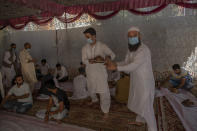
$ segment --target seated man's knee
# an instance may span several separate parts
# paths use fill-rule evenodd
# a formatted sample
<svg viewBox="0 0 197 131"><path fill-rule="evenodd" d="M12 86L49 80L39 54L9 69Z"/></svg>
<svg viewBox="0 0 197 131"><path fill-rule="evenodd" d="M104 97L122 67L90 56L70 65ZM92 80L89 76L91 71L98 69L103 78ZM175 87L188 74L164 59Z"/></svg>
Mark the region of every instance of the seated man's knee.
<svg viewBox="0 0 197 131"><path fill-rule="evenodd" d="M13 109L14 108L14 104L12 102L8 101L3 105L3 108L8 109Z"/></svg>
<svg viewBox="0 0 197 131"><path fill-rule="evenodd" d="M179 85L180 83L174 80L170 79L169 82L173 87L175 87Z"/></svg>
<svg viewBox="0 0 197 131"><path fill-rule="evenodd" d="M21 106L17 108L16 111L18 113L24 113L28 111L31 107L32 106Z"/></svg>

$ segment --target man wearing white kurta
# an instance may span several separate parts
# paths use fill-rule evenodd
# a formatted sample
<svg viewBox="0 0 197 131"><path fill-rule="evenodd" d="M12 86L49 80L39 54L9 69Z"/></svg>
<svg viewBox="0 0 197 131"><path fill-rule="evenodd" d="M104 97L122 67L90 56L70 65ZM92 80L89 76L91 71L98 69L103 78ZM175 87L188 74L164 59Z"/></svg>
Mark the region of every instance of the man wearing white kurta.
<svg viewBox="0 0 197 131"><path fill-rule="evenodd" d="M80 99L84 99L88 97L87 84L87 78L85 76L85 71L81 68L80 67L79 72L80 74L74 78L73 83L74 87L73 88L73 93L72 97L68 98L70 99L74 99L75 100Z"/></svg>
<svg viewBox="0 0 197 131"><path fill-rule="evenodd" d="M130 86L128 105L129 109L137 114L136 122L132 122L128 124L140 125L139 126L146 122L148 126L148 131L157 131L156 121L155 118L153 106L154 99L155 85L152 68L151 58L151 54L149 48L145 45L140 42L140 36L139 29L135 27L131 27L128 33L128 37L129 43L128 42L129 49L128 53L127 53L125 61L122 62L117 64L110 62L106 65L109 70L116 70L121 71L130 72L130 80L132 84Z"/></svg>
<svg viewBox="0 0 197 131"><path fill-rule="evenodd" d="M14 65L16 62L16 53L15 51L16 47L16 43L15 45L14 43L10 45L10 49L9 50L5 52L2 64L3 65L2 67L2 71L3 79L5 76L5 86L7 87L11 87L12 85L12 81L14 78L16 74L15 70Z"/></svg>
<svg viewBox="0 0 197 131"><path fill-rule="evenodd" d="M19 57L21 64L21 68L23 77L25 82L27 82L30 86L31 91L33 92L33 91L35 84L37 81L35 69L34 62L35 64L35 59L33 59L29 52L29 51L31 48L31 44L29 43L25 43L24 45L24 49L19 53Z"/></svg>
<svg viewBox="0 0 197 131"><path fill-rule="evenodd" d="M56 63L56 68L54 74L54 78L57 79L58 82L64 82L68 80L68 73L65 67L62 65L58 63L57 65Z"/></svg>
<svg viewBox="0 0 197 131"><path fill-rule="evenodd" d="M108 77L105 65L104 66L104 61L109 59L113 59L115 58L115 54L104 44L98 41L96 41L96 32L93 28L89 28L84 31L84 34L87 39L87 43L82 49L82 60L85 65L86 63L86 65L87 85L89 94L90 94L92 101L90 104L94 103L98 101L96 94L97 92L100 96L100 103L101 109L104 113L104 118L107 118L110 106L110 94L108 84Z"/></svg>

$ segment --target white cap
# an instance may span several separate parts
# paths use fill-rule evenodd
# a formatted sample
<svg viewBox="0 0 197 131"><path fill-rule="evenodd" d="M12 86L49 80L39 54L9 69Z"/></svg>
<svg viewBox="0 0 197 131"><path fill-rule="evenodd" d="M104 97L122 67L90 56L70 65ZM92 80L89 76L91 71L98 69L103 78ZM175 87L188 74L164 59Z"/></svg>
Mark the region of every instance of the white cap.
<svg viewBox="0 0 197 131"><path fill-rule="evenodd" d="M140 29L137 27L132 26L128 31L128 33L132 31L135 31L140 32Z"/></svg>

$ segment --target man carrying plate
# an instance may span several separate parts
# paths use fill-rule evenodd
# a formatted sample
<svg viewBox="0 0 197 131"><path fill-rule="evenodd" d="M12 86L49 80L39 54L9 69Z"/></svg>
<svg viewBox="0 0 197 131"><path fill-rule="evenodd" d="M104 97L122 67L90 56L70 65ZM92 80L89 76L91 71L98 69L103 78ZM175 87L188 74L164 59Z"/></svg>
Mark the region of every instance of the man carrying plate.
<svg viewBox="0 0 197 131"><path fill-rule="evenodd" d="M98 98L97 98L96 94L99 94L100 98L100 102L101 110L103 111L105 120L108 116L108 114L110 106L110 93L108 85L108 77L106 67L104 64L106 60L107 61L111 59L113 60L115 58L115 54L104 44L96 40L96 33L95 29L91 28L88 28L83 32L87 40L87 44L82 48L82 62L87 65L86 66L87 82L88 91L92 100L89 104L89 105L93 105L91 104L98 102Z"/></svg>

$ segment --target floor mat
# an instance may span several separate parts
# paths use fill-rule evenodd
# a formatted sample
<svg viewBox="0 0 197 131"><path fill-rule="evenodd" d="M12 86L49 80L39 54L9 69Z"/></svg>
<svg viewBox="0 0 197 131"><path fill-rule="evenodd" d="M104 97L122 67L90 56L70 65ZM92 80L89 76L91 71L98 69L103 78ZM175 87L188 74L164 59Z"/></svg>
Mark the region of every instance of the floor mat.
<svg viewBox="0 0 197 131"><path fill-rule="evenodd" d="M99 103L94 105L95 106L88 106L85 104L81 104L82 101L71 101L71 109L68 117L63 120L63 122L70 124L79 125L77 126L85 127L99 131L147 131L147 125L140 127L135 126L131 125L127 125L128 121L134 121L136 116L135 114L129 111L125 105L117 103L112 99L112 103L110 108L110 112L109 119L105 121L102 118L102 113L100 109ZM179 119L169 103L165 97L155 98L155 105L154 103L155 113L156 117L159 131L184 131L184 129ZM45 109L47 105L47 101L40 101L36 100L33 107L27 114L33 116L34 116L39 109Z"/></svg>
<svg viewBox="0 0 197 131"><path fill-rule="evenodd" d="M0 111L0 131L93 131L93 130L76 126L63 123L62 124L58 124L54 122L50 121L49 123L46 123L41 120L31 116L24 115L8 112L4 111Z"/></svg>

